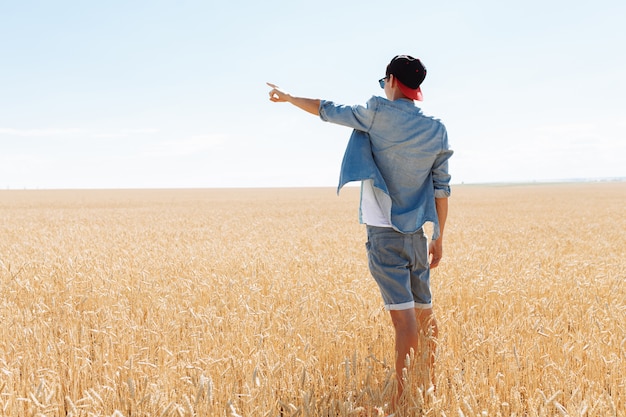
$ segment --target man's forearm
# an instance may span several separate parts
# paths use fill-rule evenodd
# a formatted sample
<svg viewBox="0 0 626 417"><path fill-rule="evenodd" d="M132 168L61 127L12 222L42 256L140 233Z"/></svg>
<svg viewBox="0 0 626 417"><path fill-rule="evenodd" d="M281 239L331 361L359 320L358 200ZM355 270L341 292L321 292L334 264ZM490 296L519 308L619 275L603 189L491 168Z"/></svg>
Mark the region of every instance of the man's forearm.
<svg viewBox="0 0 626 417"><path fill-rule="evenodd" d="M270 101L275 102L288 102L303 110L315 115L319 116L319 109L321 100L317 99L313 99L301 97L295 97L279 88L277 85L268 82L267 85L273 89L269 93Z"/></svg>
<svg viewBox="0 0 626 417"><path fill-rule="evenodd" d="M439 223L439 237L435 240L431 241L429 246L430 266L432 268L436 268L439 264L443 254L443 234L448 212L448 198L435 198L436 209Z"/></svg>
<svg viewBox="0 0 626 417"><path fill-rule="evenodd" d="M289 95L287 99L288 102L303 110L315 115L319 116L320 99L313 99L301 97L296 97Z"/></svg>
<svg viewBox="0 0 626 417"><path fill-rule="evenodd" d="M447 217L448 211L448 197L444 198L436 198L435 201L437 214L439 223L440 233L440 239L443 235L444 229Z"/></svg>

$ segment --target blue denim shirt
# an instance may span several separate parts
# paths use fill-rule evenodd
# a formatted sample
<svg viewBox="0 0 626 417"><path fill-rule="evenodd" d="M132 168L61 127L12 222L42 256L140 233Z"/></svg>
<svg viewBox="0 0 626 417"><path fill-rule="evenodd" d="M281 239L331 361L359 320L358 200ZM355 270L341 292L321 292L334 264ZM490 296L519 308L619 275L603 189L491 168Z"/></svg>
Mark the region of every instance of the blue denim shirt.
<svg viewBox="0 0 626 417"><path fill-rule="evenodd" d="M347 182L372 179L376 197L394 229L402 233L415 233L427 222L435 224L433 239L439 238L439 225L434 198L444 198L450 195L450 176L448 172L448 160L453 152L449 147L445 126L438 120L424 115L412 101L403 99L391 101L374 95L365 106L348 106L335 104L331 101L321 100L319 111L322 120L349 127L354 129L348 143L342 164L337 193Z"/></svg>

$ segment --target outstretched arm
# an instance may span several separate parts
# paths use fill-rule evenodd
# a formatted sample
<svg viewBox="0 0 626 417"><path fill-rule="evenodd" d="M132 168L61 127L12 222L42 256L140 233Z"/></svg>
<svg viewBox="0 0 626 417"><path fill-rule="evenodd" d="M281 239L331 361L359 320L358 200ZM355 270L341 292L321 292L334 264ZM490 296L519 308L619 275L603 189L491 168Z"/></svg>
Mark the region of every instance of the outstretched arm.
<svg viewBox="0 0 626 417"><path fill-rule="evenodd" d="M288 102L303 110L315 115L319 115L320 100L300 97L295 97L286 92L282 91L279 87L273 84L268 82L267 85L273 89L269 93L270 101L275 102Z"/></svg>

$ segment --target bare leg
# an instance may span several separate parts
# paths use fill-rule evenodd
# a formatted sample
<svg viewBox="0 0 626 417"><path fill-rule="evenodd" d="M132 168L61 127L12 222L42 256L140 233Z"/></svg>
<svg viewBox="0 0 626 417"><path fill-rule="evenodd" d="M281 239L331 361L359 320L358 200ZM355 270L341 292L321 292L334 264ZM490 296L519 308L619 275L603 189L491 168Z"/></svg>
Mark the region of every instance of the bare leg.
<svg viewBox="0 0 626 417"><path fill-rule="evenodd" d="M412 349L416 358L425 358L426 361L425 366L427 370L429 382L436 388L434 365L438 331L437 323L434 316L432 308L426 309L414 308L416 309L398 310L390 310L390 313L395 331L396 362L395 366L398 385L398 391L392 400L392 408L396 406L398 401L402 395L404 390L403 377L403 370L406 366L406 357L411 354Z"/></svg>
<svg viewBox="0 0 626 417"><path fill-rule="evenodd" d="M438 330L437 322L434 315L432 308L426 309L420 309L416 308L415 313L419 331L419 338L427 343L424 347L426 350L426 366L428 370L430 382L436 391L435 368L435 356L437 344Z"/></svg>
<svg viewBox="0 0 626 417"><path fill-rule="evenodd" d="M395 407L398 399L401 397L404 388L402 375L403 370L406 366L406 358L410 353L412 348L414 352L417 352L419 338L418 329L418 325L415 311L413 308L404 310L390 310L390 313L395 332L396 364L395 364L398 387L397 395L393 397L392 406Z"/></svg>

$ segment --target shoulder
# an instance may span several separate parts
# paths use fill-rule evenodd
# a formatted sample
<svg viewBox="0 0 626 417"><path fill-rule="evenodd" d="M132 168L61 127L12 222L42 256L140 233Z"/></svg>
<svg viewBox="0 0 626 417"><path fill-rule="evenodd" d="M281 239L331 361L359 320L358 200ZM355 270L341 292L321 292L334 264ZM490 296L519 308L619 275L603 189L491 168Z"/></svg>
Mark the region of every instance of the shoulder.
<svg viewBox="0 0 626 417"><path fill-rule="evenodd" d="M419 114L422 118L427 120L436 125L440 126L440 127L445 129L445 126L441 119L432 115L425 113L424 112L420 107L414 106L415 108L419 113Z"/></svg>
<svg viewBox="0 0 626 417"><path fill-rule="evenodd" d="M378 96L372 96L368 99L366 103L366 107L370 109L374 109L385 106L389 103L393 103L385 98Z"/></svg>

